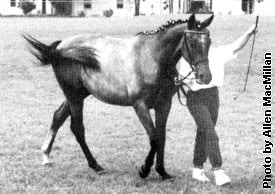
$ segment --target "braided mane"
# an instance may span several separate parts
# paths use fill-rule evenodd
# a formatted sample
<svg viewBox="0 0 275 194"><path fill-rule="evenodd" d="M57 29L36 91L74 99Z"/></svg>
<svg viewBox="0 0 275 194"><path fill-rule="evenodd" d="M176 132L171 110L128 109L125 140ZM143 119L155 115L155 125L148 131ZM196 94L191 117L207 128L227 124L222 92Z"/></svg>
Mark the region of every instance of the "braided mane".
<svg viewBox="0 0 275 194"><path fill-rule="evenodd" d="M177 19L179 20L170 20L166 23L159 27L158 29L154 30L140 32L135 35L154 35L160 32L163 32L165 30L175 26L179 24L187 23L188 22L187 18L186 20Z"/></svg>

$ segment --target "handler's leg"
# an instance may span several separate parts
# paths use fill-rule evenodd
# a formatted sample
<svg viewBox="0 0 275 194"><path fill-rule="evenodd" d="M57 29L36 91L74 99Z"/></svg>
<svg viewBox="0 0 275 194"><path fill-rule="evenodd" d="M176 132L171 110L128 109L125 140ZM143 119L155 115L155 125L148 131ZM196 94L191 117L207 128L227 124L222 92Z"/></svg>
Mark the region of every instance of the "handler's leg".
<svg viewBox="0 0 275 194"><path fill-rule="evenodd" d="M194 179L205 182L208 182L209 180L204 173L203 166L207 158L207 150L206 129L202 126L207 126L207 125L211 126L212 124L209 111L208 111L207 107L201 104L197 104L199 105L188 105L188 108L194 119L196 123L198 128L195 142L194 155L193 163L194 165L193 175L192 175Z"/></svg>
<svg viewBox="0 0 275 194"><path fill-rule="evenodd" d="M195 141L194 156L193 162L194 166L193 174L193 178L204 182L209 181L209 180L204 173L203 166L207 158L206 147L206 131L204 127L205 126L211 126L213 125L210 117L210 114L205 103L204 102L204 91L196 92L192 92L192 91L187 93L187 105L189 110L195 121L198 128L197 127L197 132Z"/></svg>
<svg viewBox="0 0 275 194"><path fill-rule="evenodd" d="M217 120L218 116L219 102L219 97L218 88L216 87L212 88L211 87L210 94L211 98L209 98L209 103L208 105L211 116L214 126L216 125ZM221 168L222 163L221 165L214 167L213 165L213 168L215 176L216 184L219 186L230 183L231 181L230 179Z"/></svg>
<svg viewBox="0 0 275 194"><path fill-rule="evenodd" d="M217 134L214 127L217 119L218 111L218 103L217 88L209 88L211 89L206 89L195 92L189 92L187 95L187 104L188 108L194 119L198 127L196 141L195 145L194 164L195 166L202 167L208 155L211 165L215 168L219 168L222 164L222 160L219 147L218 138Z"/></svg>
<svg viewBox="0 0 275 194"><path fill-rule="evenodd" d="M197 132L195 140L194 155L193 163L196 168L198 168L203 169L203 165L206 161L207 157L206 150L206 135L205 131L203 131L199 129L197 129Z"/></svg>
<svg viewBox="0 0 275 194"><path fill-rule="evenodd" d="M193 162L195 167L197 168L201 168L202 169L205 162L207 158L206 149L206 129L209 127L213 127L213 123L211 117L211 115L207 106L207 103L205 102L208 97L208 89L204 90L203 90L192 92L194 91L189 91L187 95L187 106L196 123L197 127L197 132L195 141L194 156Z"/></svg>
<svg viewBox="0 0 275 194"><path fill-rule="evenodd" d="M219 103L219 95L218 88L216 87L212 88L211 88L210 92L208 105L207 105L210 112L212 121L214 125L215 127L217 122L218 117L220 101Z"/></svg>
<svg viewBox="0 0 275 194"><path fill-rule="evenodd" d="M231 181L230 179L221 168L222 164L222 159L219 146L219 142L217 134L214 128L215 127L211 128L208 128L206 134L206 151L209 158L211 164L213 168L215 176L216 185L221 186L230 183Z"/></svg>

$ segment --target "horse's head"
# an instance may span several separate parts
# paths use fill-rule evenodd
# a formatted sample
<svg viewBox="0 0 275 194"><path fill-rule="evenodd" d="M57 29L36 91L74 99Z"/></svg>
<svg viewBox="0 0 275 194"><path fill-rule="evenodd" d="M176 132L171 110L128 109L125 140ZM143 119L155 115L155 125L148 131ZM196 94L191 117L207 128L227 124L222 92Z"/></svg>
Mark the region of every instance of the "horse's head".
<svg viewBox="0 0 275 194"><path fill-rule="evenodd" d="M184 32L184 38L182 44L182 55L184 58L190 65L195 74L196 79L199 84L207 84L211 81L212 77L209 67L208 54L211 42L209 30L205 28L212 22L214 15L213 15L207 19L202 22L197 21L195 18L194 14L192 14L189 19L188 22L188 26L186 30Z"/></svg>

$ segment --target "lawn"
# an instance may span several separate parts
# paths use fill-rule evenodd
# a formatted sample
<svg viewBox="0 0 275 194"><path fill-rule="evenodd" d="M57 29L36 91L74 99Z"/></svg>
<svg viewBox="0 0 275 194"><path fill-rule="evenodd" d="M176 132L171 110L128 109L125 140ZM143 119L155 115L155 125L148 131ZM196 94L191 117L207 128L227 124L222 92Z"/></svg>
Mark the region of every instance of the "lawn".
<svg viewBox="0 0 275 194"><path fill-rule="evenodd" d="M262 189L262 179L264 175L264 156L262 152L264 145L264 139L262 135L262 125L264 118L262 100L264 89L262 82L262 68L265 52L275 52L275 17L260 17L260 25L256 40L247 89L235 102L234 97L242 92L252 41L240 52L237 59L229 63L225 69L225 84L220 90L221 105L218 123L216 128L220 138L220 144L223 157L224 167L232 179L232 184L221 188L214 185L213 176L209 162L206 165L206 171L213 183L202 184L191 179L193 151L195 135L195 124L186 107L180 105L175 96L167 127L167 136L165 158L166 167L168 172L178 176L174 181L162 181L154 170L144 181L138 177L138 169L143 162L149 148L147 135L132 108L108 105L95 99L91 96L86 99L84 113L84 122L86 129L86 139L92 152L102 166L107 170L107 174L98 175L88 167L85 157L69 128L69 118L59 131L51 154L54 164L49 167L41 166L42 158L41 147L46 133L49 129L53 113L63 101L64 97L57 83L50 67L39 67L34 57L30 55L20 33L28 33L45 43L50 43L58 39L62 39L79 33L91 33L95 36L104 35L110 35L120 37L129 37L141 31L155 29L169 19L186 18L184 15L118 18L0 18L0 149L0 193L140 193L269 193ZM230 43L248 29L255 20L255 16L216 16L210 27L212 41L214 46ZM275 194L274 174L273 175L273 190L268 191ZM274 173L275 159L273 153L273 173Z"/></svg>

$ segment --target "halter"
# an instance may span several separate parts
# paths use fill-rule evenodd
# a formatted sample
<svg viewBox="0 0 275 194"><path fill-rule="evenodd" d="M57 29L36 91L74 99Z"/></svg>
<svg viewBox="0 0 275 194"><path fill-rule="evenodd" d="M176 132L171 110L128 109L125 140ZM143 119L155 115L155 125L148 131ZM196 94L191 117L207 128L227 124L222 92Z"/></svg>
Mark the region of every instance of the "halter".
<svg viewBox="0 0 275 194"><path fill-rule="evenodd" d="M189 46L188 45L187 40L188 40L186 35L187 33L198 34L205 34L209 35L209 32L205 31L186 30L184 32L185 44L186 50L188 54L190 61L190 63L189 64L192 70L185 76L179 75L174 79L175 85L179 86L185 83L182 82L189 77L192 73L195 73L196 75L195 69L196 65L205 61L208 61L208 58L205 58L198 61L194 62L194 59L192 57Z"/></svg>
<svg viewBox="0 0 275 194"><path fill-rule="evenodd" d="M189 30L185 30L184 32L185 44L187 52L189 56L190 62L191 63L190 66L193 71L195 70L196 65L202 62L207 61L208 61L208 58L204 59L194 62L194 60L191 55L190 49L187 43L187 39L188 40L186 35L188 34L186 33L197 34L205 34L209 35L209 32L205 31L201 31Z"/></svg>

